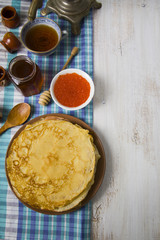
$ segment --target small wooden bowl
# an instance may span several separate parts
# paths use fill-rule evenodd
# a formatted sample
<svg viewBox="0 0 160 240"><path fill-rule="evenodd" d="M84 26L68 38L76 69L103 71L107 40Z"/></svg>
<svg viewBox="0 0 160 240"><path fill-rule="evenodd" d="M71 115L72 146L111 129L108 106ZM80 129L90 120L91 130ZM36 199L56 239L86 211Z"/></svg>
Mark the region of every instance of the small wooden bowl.
<svg viewBox="0 0 160 240"><path fill-rule="evenodd" d="M75 117L69 115L63 114L47 114L35 118L29 121L20 128L15 134L10 142L6 153L5 166L6 175L9 185L11 189L15 195L24 205L37 212L45 214L54 215L59 215L69 213L79 209L89 202L95 195L100 187L102 183L104 177L106 165L104 148L98 136L97 135L90 126L81 120ZM88 129L90 134L93 136L94 142L101 156L102 157L98 160L94 183L91 188L86 197L78 206L67 211L59 212L48 210L35 208L26 203L17 196L13 188L9 178L8 176L7 167L7 159L9 151L10 148L15 138L17 138L19 134L23 131L27 124L32 124L42 119L58 119L60 118L71 122L71 123L80 125L83 129Z"/></svg>

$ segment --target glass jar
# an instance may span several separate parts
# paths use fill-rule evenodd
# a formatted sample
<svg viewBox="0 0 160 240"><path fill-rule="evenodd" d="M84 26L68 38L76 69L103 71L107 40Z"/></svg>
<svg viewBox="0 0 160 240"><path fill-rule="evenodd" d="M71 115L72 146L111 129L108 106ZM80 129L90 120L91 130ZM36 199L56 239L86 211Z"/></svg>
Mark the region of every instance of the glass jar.
<svg viewBox="0 0 160 240"><path fill-rule="evenodd" d="M22 55L21 55L12 59L9 65L9 75L11 80L14 85L23 95L27 97L33 95L39 94L42 87L43 81L42 75L40 70L37 64L34 63L29 57Z"/></svg>

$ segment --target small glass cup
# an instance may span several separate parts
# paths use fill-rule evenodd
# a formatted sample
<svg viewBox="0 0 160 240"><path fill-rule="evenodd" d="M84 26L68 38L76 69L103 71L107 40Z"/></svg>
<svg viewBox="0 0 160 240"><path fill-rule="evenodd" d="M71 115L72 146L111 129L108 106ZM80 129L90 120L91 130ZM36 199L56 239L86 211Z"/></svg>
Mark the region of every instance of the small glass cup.
<svg viewBox="0 0 160 240"><path fill-rule="evenodd" d="M40 69L37 64L34 63L29 57L22 55L21 55L12 59L9 65L9 74L11 82L13 83L17 90L18 90L26 97L33 95L39 94L43 84L43 80L42 75Z"/></svg>

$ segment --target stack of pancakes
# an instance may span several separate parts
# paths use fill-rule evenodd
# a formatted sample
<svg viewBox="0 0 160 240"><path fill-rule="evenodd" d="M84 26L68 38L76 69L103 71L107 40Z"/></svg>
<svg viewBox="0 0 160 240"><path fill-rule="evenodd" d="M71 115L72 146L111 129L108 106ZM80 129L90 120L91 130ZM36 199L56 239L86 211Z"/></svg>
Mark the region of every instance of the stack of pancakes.
<svg viewBox="0 0 160 240"><path fill-rule="evenodd" d="M71 123L71 122L59 119L54 119L50 120L42 119L30 125L27 125L24 129L13 142L10 148L7 159L7 174L13 190L19 199L33 208L38 209L50 210L57 212L61 212L69 210L79 206L82 201L86 196L91 187L94 182L97 162L100 156L96 147L93 142L93 139L88 130L84 129L77 125Z"/></svg>

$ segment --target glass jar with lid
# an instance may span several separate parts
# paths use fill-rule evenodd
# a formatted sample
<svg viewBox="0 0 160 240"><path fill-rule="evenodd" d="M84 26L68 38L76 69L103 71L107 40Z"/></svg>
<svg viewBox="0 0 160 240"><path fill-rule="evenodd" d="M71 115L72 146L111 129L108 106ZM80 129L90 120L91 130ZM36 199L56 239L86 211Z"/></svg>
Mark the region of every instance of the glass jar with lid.
<svg viewBox="0 0 160 240"><path fill-rule="evenodd" d="M23 95L27 97L33 95L39 94L42 87L43 81L42 75L40 69L37 64L32 61L29 57L22 55L21 55L12 59L9 65L9 73L10 79L14 85Z"/></svg>

